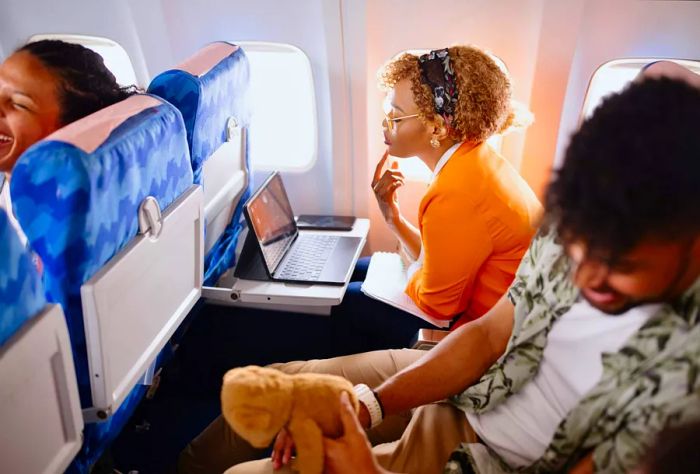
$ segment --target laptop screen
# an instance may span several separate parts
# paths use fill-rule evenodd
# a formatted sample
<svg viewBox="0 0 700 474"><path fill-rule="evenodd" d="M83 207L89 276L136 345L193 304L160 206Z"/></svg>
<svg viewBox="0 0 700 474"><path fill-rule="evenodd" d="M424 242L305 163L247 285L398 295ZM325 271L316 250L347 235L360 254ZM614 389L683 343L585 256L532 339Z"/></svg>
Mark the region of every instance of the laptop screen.
<svg viewBox="0 0 700 474"><path fill-rule="evenodd" d="M273 273L287 250L292 243L297 233L297 229L292 210L280 175L276 171L262 185L246 204L246 209L269 272Z"/></svg>

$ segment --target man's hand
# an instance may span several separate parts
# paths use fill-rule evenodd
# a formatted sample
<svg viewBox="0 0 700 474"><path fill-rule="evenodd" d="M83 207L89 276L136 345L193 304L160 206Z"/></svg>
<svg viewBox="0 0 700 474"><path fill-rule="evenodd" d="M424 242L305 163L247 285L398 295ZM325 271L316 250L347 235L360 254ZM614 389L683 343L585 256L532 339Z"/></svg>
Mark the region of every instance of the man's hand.
<svg viewBox="0 0 700 474"><path fill-rule="evenodd" d="M349 400L347 393L343 392L340 398L340 415L343 428L343 435L337 439L324 438L325 467L323 472L331 474L380 474L386 472L378 464L371 450L371 446Z"/></svg>
<svg viewBox="0 0 700 474"><path fill-rule="evenodd" d="M271 458L273 465L273 469L277 470L290 463L294 447L294 443L292 438L286 428L284 428L278 433L274 444Z"/></svg>
<svg viewBox="0 0 700 474"><path fill-rule="evenodd" d="M366 430L370 428L371 424L371 418L368 410L366 406L361 402L359 404L359 411L357 417L361 426Z"/></svg>

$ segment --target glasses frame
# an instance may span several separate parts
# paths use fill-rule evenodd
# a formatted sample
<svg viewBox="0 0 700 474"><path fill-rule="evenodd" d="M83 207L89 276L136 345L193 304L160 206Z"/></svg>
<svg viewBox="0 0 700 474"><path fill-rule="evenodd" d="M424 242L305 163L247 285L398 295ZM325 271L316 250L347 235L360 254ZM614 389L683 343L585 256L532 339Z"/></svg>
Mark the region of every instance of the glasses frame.
<svg viewBox="0 0 700 474"><path fill-rule="evenodd" d="M398 117L391 118L385 112L384 116L385 116L384 122L385 120L387 131L391 132L395 131L397 127L399 122L403 120L417 117L421 114L415 113L417 114L406 115Z"/></svg>

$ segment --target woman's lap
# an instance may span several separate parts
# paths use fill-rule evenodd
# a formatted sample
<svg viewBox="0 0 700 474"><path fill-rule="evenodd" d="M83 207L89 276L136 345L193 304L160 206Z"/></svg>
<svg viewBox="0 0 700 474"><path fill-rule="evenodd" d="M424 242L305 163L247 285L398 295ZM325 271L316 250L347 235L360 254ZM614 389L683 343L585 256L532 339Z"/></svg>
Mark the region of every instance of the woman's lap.
<svg viewBox="0 0 700 474"><path fill-rule="evenodd" d="M365 295L361 290L362 282L352 282L348 286L343 302L332 310L330 323L333 355L340 355L371 351L375 350L408 347L411 343L419 328L436 328L429 323L404 311Z"/></svg>
<svg viewBox="0 0 700 474"><path fill-rule="evenodd" d="M356 264L352 275L351 276L350 282L361 282L365 280L371 257L363 257L358 260Z"/></svg>

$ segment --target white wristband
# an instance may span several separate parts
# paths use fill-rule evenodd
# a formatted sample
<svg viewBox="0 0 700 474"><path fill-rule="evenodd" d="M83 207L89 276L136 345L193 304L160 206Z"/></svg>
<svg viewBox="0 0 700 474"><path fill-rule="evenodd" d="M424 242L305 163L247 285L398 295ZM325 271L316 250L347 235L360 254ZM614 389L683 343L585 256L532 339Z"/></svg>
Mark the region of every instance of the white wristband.
<svg viewBox="0 0 700 474"><path fill-rule="evenodd" d="M371 389L365 384L359 384L354 386L355 393L358 399L368 410L370 417L370 428L373 428L381 423L383 418L382 415L382 411L379 403Z"/></svg>

